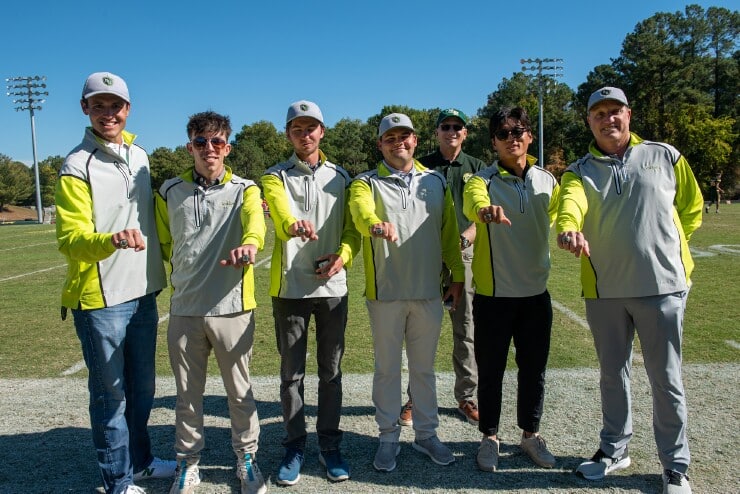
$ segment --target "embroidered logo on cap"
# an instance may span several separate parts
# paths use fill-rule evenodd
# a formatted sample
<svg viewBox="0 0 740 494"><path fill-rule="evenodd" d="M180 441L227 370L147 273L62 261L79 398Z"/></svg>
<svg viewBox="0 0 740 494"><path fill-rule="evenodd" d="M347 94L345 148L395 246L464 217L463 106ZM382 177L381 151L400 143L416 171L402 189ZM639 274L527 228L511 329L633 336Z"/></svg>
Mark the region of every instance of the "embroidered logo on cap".
<svg viewBox="0 0 740 494"><path fill-rule="evenodd" d="M609 89L602 89L601 91L601 95L605 96L610 94L611 92L611 90Z"/></svg>
<svg viewBox="0 0 740 494"><path fill-rule="evenodd" d="M300 108L303 111L307 111L308 109L308 105L306 104L302 104L301 103Z"/></svg>
<svg viewBox="0 0 740 494"><path fill-rule="evenodd" d="M113 84L113 80L111 77L105 76L102 80L103 83L108 86L112 86Z"/></svg>
<svg viewBox="0 0 740 494"><path fill-rule="evenodd" d="M395 116L391 118L391 121L395 123L396 123L400 122L400 118L397 116Z"/></svg>

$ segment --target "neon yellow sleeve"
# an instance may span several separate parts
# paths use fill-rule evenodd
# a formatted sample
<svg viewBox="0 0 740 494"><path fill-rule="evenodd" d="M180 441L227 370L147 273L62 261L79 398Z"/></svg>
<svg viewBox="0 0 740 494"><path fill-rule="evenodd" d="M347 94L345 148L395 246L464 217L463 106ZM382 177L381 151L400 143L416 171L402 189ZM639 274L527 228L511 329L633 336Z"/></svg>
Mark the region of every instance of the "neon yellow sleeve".
<svg viewBox="0 0 740 494"><path fill-rule="evenodd" d="M565 231L581 231L583 225L583 221L588 209L588 204L583 186L582 179L572 172L565 172L561 178L561 183L559 191L560 196L557 216L556 221L556 229L558 233Z"/></svg>
<svg viewBox="0 0 740 494"><path fill-rule="evenodd" d="M477 176L472 176L465 185L463 193L463 212L469 220L475 223L481 223L477 213L481 208L491 205L490 198L485 180Z"/></svg>
<svg viewBox="0 0 740 494"><path fill-rule="evenodd" d="M674 171L676 178L676 188L675 205L687 242L691 236L702 224L702 217L703 199L700 188L691 169L689 163L682 155L674 166Z"/></svg>
<svg viewBox="0 0 740 494"><path fill-rule="evenodd" d="M344 210L344 222L340 246L336 254L341 257L346 268L350 268L352 264L354 257L359 253L362 240L361 234L357 230L353 222L350 209L349 190L347 192L347 199Z"/></svg>
<svg viewBox="0 0 740 494"><path fill-rule="evenodd" d="M366 181L354 179L350 186L350 202L349 200L351 214L356 228L360 235L366 237L370 236L370 227L375 224L383 222L377 215L375 208L375 203L370 185Z"/></svg>
<svg viewBox="0 0 740 494"><path fill-rule="evenodd" d="M275 226L276 236L283 241L289 241L292 237L289 232L290 226L298 220L292 214L283 182L276 176L267 174L262 176L261 181L264 195L270 210L270 215Z"/></svg>
<svg viewBox="0 0 740 494"><path fill-rule="evenodd" d="M240 214L243 232L241 241L242 245L249 244L256 245L259 250L263 249L266 232L266 226L264 218L264 212L262 208L260 189L255 185L246 188L243 197L243 202Z"/></svg>
<svg viewBox="0 0 740 494"><path fill-rule="evenodd" d="M105 232L96 232L93 220L93 209L91 192L88 184L83 179L66 175L57 180L55 192L56 216L56 232L59 251L70 259L90 263L95 263L108 257L116 250L111 241L113 233Z"/></svg>

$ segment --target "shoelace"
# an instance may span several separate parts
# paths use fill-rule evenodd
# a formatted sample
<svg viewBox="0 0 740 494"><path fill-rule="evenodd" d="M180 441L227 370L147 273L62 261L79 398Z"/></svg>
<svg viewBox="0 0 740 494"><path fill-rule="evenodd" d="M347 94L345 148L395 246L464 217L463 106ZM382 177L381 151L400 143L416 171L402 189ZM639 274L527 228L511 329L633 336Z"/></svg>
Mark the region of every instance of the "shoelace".
<svg viewBox="0 0 740 494"><path fill-rule="evenodd" d="M257 466L254 462L253 459L249 453L247 453L244 458L244 462L239 461L237 466L238 470L238 476L239 478L251 481L255 481L255 470L259 470Z"/></svg>
<svg viewBox="0 0 740 494"><path fill-rule="evenodd" d="M688 480L688 476L686 476L678 472L670 470L666 470L666 474L668 478L668 484L678 486L682 486L682 481L684 477Z"/></svg>

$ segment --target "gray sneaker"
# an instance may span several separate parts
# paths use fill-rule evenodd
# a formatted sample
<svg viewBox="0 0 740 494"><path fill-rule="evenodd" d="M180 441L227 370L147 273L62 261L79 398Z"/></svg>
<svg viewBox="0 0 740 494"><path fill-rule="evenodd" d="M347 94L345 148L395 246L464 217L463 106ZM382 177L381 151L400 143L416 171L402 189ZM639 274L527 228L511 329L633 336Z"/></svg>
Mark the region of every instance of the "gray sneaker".
<svg viewBox="0 0 740 494"><path fill-rule="evenodd" d="M591 459L580 464L576 470L576 474L587 480L601 480L609 473L629 467L631 462L626 449L621 456L614 458L607 456L600 448Z"/></svg>
<svg viewBox="0 0 740 494"><path fill-rule="evenodd" d="M373 465L376 470L386 472L392 472L396 467L396 458L400 452L400 446L398 442L381 442L380 443L374 459Z"/></svg>
<svg viewBox="0 0 740 494"><path fill-rule="evenodd" d="M444 445L440 441L437 436L433 436L422 440L417 439L412 443L413 448L425 454L431 458L434 463L444 466L455 462L455 459L450 450Z"/></svg>
<svg viewBox="0 0 740 494"><path fill-rule="evenodd" d="M552 468L556 462L555 458L549 451L543 438L538 433L534 433L529 439L522 436L520 448L527 453L532 460L539 466L547 468Z"/></svg>
<svg viewBox="0 0 740 494"><path fill-rule="evenodd" d="M252 453L243 453L237 458L236 475L240 480L241 488L241 494L266 494L267 488L264 479Z"/></svg>
<svg viewBox="0 0 740 494"><path fill-rule="evenodd" d="M688 481L688 476L682 473L672 470L666 469L662 475L663 485L663 494L691 494L692 491Z"/></svg>
<svg viewBox="0 0 740 494"><path fill-rule="evenodd" d="M499 441L496 439L492 439L484 436L479 447L476 460L479 470L490 472L495 472L498 466L499 452Z"/></svg>

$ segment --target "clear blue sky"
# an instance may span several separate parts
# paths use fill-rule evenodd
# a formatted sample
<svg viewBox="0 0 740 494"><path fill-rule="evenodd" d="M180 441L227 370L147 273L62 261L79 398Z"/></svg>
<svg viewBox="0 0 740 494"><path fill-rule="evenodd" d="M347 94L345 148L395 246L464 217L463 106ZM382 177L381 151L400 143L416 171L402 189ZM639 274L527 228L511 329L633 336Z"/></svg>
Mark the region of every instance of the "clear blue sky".
<svg viewBox="0 0 740 494"><path fill-rule="evenodd" d="M624 0L616 2L532 0L528 1L358 1L319 0L314 2L229 0L214 2L136 0L104 3L88 0L15 2L4 2L0 22L3 40L1 77L47 75L49 97L36 117L37 158L65 154L80 141L88 119L80 112L79 99L85 77L95 71L112 71L127 80L133 103L127 129L139 135L137 142L149 151L161 146L173 148L186 142L185 125L190 114L209 109L229 115L236 132L244 125L267 119L281 129L289 103L303 98L319 103L329 127L343 117L365 120L386 105L401 104L420 109L455 106L473 115L502 81L521 69L520 58L564 58L564 82L575 90L592 68L618 57L623 39L638 23L657 12L683 11L688 2L663 0ZM29 112L16 112L10 96L0 99L0 152L16 160L33 163ZM737 9L737 1L689 2Z"/></svg>

